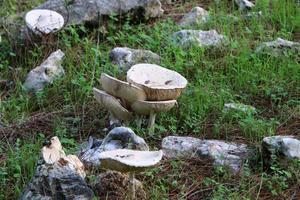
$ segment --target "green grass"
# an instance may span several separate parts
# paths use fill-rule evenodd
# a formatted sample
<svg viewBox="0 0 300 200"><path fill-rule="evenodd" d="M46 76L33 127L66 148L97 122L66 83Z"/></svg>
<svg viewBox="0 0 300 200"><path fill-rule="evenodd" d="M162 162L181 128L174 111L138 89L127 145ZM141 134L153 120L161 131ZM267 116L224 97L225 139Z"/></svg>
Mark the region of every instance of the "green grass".
<svg viewBox="0 0 300 200"><path fill-rule="evenodd" d="M124 46L151 50L162 57L162 66L177 71L187 78L189 82L188 87L179 99L179 107L158 116L155 135L148 136L145 129L137 130L137 133L145 138L152 148L159 148L159 140L168 135L186 135L204 138L214 138L234 141L239 137L252 146L259 145L263 136L272 135L285 128L284 133L299 135L299 128L296 132L288 125L300 123L300 74L299 55L280 57L261 56L254 53L255 47L262 42L273 40L279 37L291 40L297 39L297 33L300 29L300 7L293 1L272 0L271 5L268 0L258 1L255 11L263 11L261 18L254 18L247 20L242 19L242 13L223 0L220 5L211 4L209 10L211 17L207 24L197 27L205 30L215 29L220 33L225 34L229 41L228 45L221 49L213 49L209 50L196 47L187 50L176 47L172 40L172 33L180 29L172 19L157 21L150 29L148 24L132 24L126 20L121 21L116 17L111 17L106 25L95 27L70 27L60 32L45 45L38 44L32 45L18 43L18 40L6 36L4 29L0 29L1 38L0 49L0 79L8 80L10 86L4 91L0 91L0 120L7 125L12 125L19 138L16 143L2 136L0 153L4 155L0 160L0 197L4 199L15 199L32 176L44 135L55 134L64 139L63 144L70 149L75 149L77 144L87 139L88 135L93 134L103 137L101 130L104 126L103 119L106 113L97 106L92 94L92 87L98 87L100 74L104 72L124 79L126 74L110 63L108 55L111 49L117 46ZM263 173L261 167L257 170L250 170L248 177L243 177L232 184L230 176L213 171L201 180L199 188L212 188L206 194L213 199L256 199L255 193L269 194L279 198L284 197L295 182L299 184L299 176L291 176L281 170L292 172L297 168L287 169L277 168L270 174ZM37 95L30 95L22 90L22 84L27 73L58 47L67 55L62 65L66 72L65 78L56 82ZM166 171L163 167L142 176L145 182L151 182L146 188L151 199L167 199L174 191L179 199L186 195L190 188L177 176L183 163L179 161ZM26 11L39 2L4 1L1 17ZM237 102L255 106L258 111L254 114L224 111L224 103ZM49 117L41 118L32 128L24 127L32 117L39 114L54 113ZM266 183L259 191L261 176ZM153 175L160 174L159 178L152 182ZM280 185L272 181L278 176ZM238 18L235 21L229 14ZM130 127L135 128L133 122Z"/></svg>

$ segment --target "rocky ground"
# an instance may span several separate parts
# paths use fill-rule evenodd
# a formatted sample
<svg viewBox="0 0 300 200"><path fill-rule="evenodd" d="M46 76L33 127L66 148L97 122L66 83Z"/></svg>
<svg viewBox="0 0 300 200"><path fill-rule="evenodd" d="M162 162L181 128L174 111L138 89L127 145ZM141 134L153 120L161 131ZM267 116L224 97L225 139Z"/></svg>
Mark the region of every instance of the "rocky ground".
<svg viewBox="0 0 300 200"><path fill-rule="evenodd" d="M137 199L300 199L300 64L300 8L299 1L268 0L264 1L232 0L221 1L213 0L192 0L188 1L164 0L119 1L115 0L70 1L56 0L40 1L4 0L0 16L0 199L91 199L95 198L122 199L128 198L130 183L128 175L102 169L99 160L99 153L114 149L163 150L164 157L158 166L136 175L134 182L137 192ZM177 100L176 106L169 111L158 114L152 132L147 128L148 118L144 116L137 124L135 119L119 121L117 114L113 117L94 98L93 87L102 88L100 77L102 72L124 81L130 67L139 63L151 63L176 71L187 79L188 85ZM64 20L63 26L39 27L24 15L33 8L54 10L61 14ZM58 135L64 151L62 158L52 164L41 157L41 149L46 147L42 142Z"/></svg>

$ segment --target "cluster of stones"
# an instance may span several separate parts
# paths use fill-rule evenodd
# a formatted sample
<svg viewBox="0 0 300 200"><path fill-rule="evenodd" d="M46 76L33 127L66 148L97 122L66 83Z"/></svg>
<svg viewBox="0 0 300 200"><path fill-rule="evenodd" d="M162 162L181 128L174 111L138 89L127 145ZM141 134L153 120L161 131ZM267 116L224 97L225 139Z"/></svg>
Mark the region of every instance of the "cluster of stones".
<svg viewBox="0 0 300 200"><path fill-rule="evenodd" d="M146 197L141 183L134 178L134 174L156 166L161 160L163 155L162 151L150 151L143 138L138 137L131 129L124 127L117 127L111 131L103 140L99 140L91 138L82 148L79 153L79 158L75 155L66 155L58 138L54 136L44 144L34 177L23 192L19 199L83 199L89 200L95 197L94 190L99 198L104 198L111 194L117 198L131 197L129 199L145 199ZM87 169L99 169L100 167L110 170L102 173L98 176L97 180L88 185L85 180Z"/></svg>
<svg viewBox="0 0 300 200"><path fill-rule="evenodd" d="M240 144L219 140L204 140L196 138L190 137L169 136L164 138L162 142L162 147L164 154L167 158L190 158L194 157L203 158L209 158L213 160L215 166L219 166L228 167L232 172L236 174L242 171L244 163L248 160L251 153L251 148L245 144ZM262 156L266 164L270 164L272 157L276 157L278 160L287 159L300 159L300 140L293 136L270 136L264 138L262 144Z"/></svg>
<svg viewBox="0 0 300 200"><path fill-rule="evenodd" d="M226 38L224 35L218 34L216 30L210 30L206 31L202 30L184 29L173 34L173 37L177 45L178 45L184 48L188 48L194 46L198 46L207 48L212 47L216 47L220 46L225 43L226 43ZM209 19L209 14L207 11L200 7L195 7L181 19L179 23L179 26L184 27L189 27L187 28L193 27L206 23Z"/></svg>
<svg viewBox="0 0 300 200"><path fill-rule="evenodd" d="M105 16L111 13L118 13L119 15L133 13L143 7L143 12L138 14L143 15L145 19L162 16L163 11L159 0L143 0L138 2L129 0L122 1L122 4L116 2L112 4L111 0L92 0L87 3L81 0L71 2L66 5L64 0L49 0L26 14L25 19L28 30L38 36L45 36L60 30L65 26L72 25L97 22L101 16ZM42 64L31 71L28 75L24 84L25 90L36 92L42 90L44 86L50 84L55 80L62 77L65 74L61 64L64 53L59 50L50 55ZM206 48L213 47L219 47L228 41L224 35L218 34L216 30L204 30L184 29L174 33L173 36L175 43L183 48L188 48L192 46L198 46ZM113 63L118 65L121 69L128 70L130 67L139 63L145 63L160 64L160 57L156 54L148 50L133 49L125 47L116 47L110 53L110 58ZM285 55L290 52L295 53L300 52L300 43L286 40L279 38L273 41L263 43L256 48L255 52L261 54L268 54L274 56ZM210 18L208 11L200 7L195 7L180 20L179 26L191 28L208 22ZM245 0L234 0L239 9L248 11L255 6L251 1ZM246 13L245 18L262 15L262 11L257 13Z"/></svg>
<svg viewBox="0 0 300 200"><path fill-rule="evenodd" d="M146 199L146 195L143 189L142 183L135 179L133 174L147 169L156 166L163 156L167 159L178 159L209 158L215 166L228 168L235 174L242 172L244 164L250 158L251 148L245 144L241 144L219 140L211 140L189 137L169 136L163 139L161 145L162 151L150 151L148 146L144 139L136 135L130 128L124 127L117 127L110 131L104 139L97 139L90 137L89 141L81 145L78 156L65 154L57 137L53 137L42 149L42 156L38 163L35 175L32 180L22 194L20 199L49 199L56 197L71 199L92 199L96 195L101 198L111 195L110 197L123 198L129 195L134 195L140 199ZM300 140L293 136L272 136L263 138L262 147L262 156L264 159L264 163L270 163L274 157L285 160L290 159L300 159ZM99 169L100 167L112 170L100 173L95 180L88 185L84 179L88 169ZM125 174L129 172L129 176Z"/></svg>
<svg viewBox="0 0 300 200"><path fill-rule="evenodd" d="M112 118L122 121L128 121L132 119L132 113L142 116L149 116L148 128L151 130L155 122L156 113L169 111L177 102L176 100L187 85L187 80L182 76L176 72L153 64L138 64L131 67L127 74L127 82L122 81L103 73L100 80L103 90L93 89L96 100L105 108L109 110Z"/></svg>

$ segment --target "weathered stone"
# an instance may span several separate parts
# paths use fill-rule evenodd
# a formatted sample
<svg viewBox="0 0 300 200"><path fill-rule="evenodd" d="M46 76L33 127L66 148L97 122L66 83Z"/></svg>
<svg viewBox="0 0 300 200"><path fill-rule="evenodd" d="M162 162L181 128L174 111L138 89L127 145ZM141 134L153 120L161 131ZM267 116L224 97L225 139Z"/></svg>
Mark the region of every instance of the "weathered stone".
<svg viewBox="0 0 300 200"><path fill-rule="evenodd" d="M264 137L262 144L263 156L266 160L264 161L269 162L273 155L274 156L284 158L291 159L295 158L300 159L300 140L293 136L272 136L268 137Z"/></svg>
<svg viewBox="0 0 300 200"><path fill-rule="evenodd" d="M159 64L160 62L160 56L148 50L131 49L126 47L115 47L110 53L110 60L111 60L113 64L117 64L121 69L128 69L132 66L139 63Z"/></svg>
<svg viewBox="0 0 300 200"><path fill-rule="evenodd" d="M180 26L190 26L199 25L199 24L207 22L209 16L208 12L204 9L200 7L195 7L181 19L179 23Z"/></svg>
<svg viewBox="0 0 300 200"><path fill-rule="evenodd" d="M209 47L218 46L225 42L226 40L224 35L218 34L216 30L205 31L199 30L181 30L181 31L174 33L173 36L179 46L186 48L193 46L198 46Z"/></svg>
<svg viewBox="0 0 300 200"><path fill-rule="evenodd" d="M201 140L196 138L190 137L184 137L168 136L170 137L165 137L162 141L162 149L165 157L169 158L184 157L186 156L189 157L193 156L192 157L196 155L197 157L197 149L200 145L201 144Z"/></svg>
<svg viewBox="0 0 300 200"><path fill-rule="evenodd" d="M24 85L23 85L26 91L30 91L37 92L43 90L43 88L47 85L60 78L65 74L63 67L61 66L62 60L65 54L60 50L58 50L54 52L39 66L30 71L26 78Z"/></svg>
<svg viewBox="0 0 300 200"><path fill-rule="evenodd" d="M107 171L98 175L94 182L90 183L97 197L101 199L127 199L129 193L128 191L130 187L130 180L128 176L124 175L119 172L112 171ZM146 199L146 194L143 188L143 186L141 182L136 179L134 179L134 185L136 192L136 199Z"/></svg>
<svg viewBox="0 0 300 200"><path fill-rule="evenodd" d="M55 11L61 14L64 18L67 25L71 25L82 24L87 22L92 23L98 23L99 17L114 14L123 15L129 13L134 13L139 16L146 18L146 19L160 16L163 12L160 1L158 0L122 0L124 1L116 0L88 0L90 1L82 0L74 0L66 2L65 0L49 0L36 8L38 9L47 9Z"/></svg>
<svg viewBox="0 0 300 200"><path fill-rule="evenodd" d="M90 136L88 140L88 141L82 143L79 147L77 155L78 153L79 155L88 150L93 148L98 147L102 144L103 140L104 139L98 139L91 136Z"/></svg>
<svg viewBox="0 0 300 200"><path fill-rule="evenodd" d="M207 157L214 160L214 164L217 166L224 166L228 167L235 173L241 170L244 160L247 158L248 152L247 146L244 144L237 144L223 141L219 140L201 140L196 138L188 137L182 137L170 136L163 139L162 143L162 147L165 157L170 158L177 158L200 157Z"/></svg>
<svg viewBox="0 0 300 200"><path fill-rule="evenodd" d="M268 54L274 56L280 56L285 54L285 53L289 54L293 54L298 55L300 52L300 43L298 42L294 42L282 39L283 38L277 38L275 41L265 42L260 45L256 48L256 53Z"/></svg>
<svg viewBox="0 0 300 200"><path fill-rule="evenodd" d="M37 168L34 176L32 180L27 187L23 192L20 197L21 200L42 199L40 200L61 199L81 199L86 200L93 199L94 195L93 191L89 188L84 180L85 176L86 176L83 163L79 160L77 156L73 155L68 155L66 156L60 141L59 141L58 137L55 136L50 139L46 139L43 146L40 159L38 161Z"/></svg>
<svg viewBox="0 0 300 200"><path fill-rule="evenodd" d="M247 113L253 113L257 110L252 106L238 103L227 103L223 106L227 109L231 109Z"/></svg>
<svg viewBox="0 0 300 200"><path fill-rule="evenodd" d="M240 171L247 156L248 152L247 145L243 144L239 144L233 143L217 140L203 140L202 143L197 150L197 152L199 156L203 156L211 158L214 160L214 164L218 166L226 166L230 168L234 173L236 173Z"/></svg>
<svg viewBox="0 0 300 200"><path fill-rule="evenodd" d="M77 199L88 200L93 199L94 195L93 191L90 189L84 180L81 173L79 173L73 165L67 160L62 158L57 162L53 164L46 164L41 161L39 162L44 164L38 164L37 169L33 178L25 190L24 190L19 199L22 200L40 199L40 200L63 199Z"/></svg>
<svg viewBox="0 0 300 200"><path fill-rule="evenodd" d="M253 8L255 6L254 3L250 2L252 1L246 0L235 0L235 2L238 6L240 10L245 10Z"/></svg>
<svg viewBox="0 0 300 200"><path fill-rule="evenodd" d="M88 149L84 152L81 153L80 157L83 162L88 166L93 167L99 167L101 163L100 162L99 158L101 152L106 151L118 149L128 149L145 150L149 150L149 148L144 139L136 135L130 128L124 127L119 127L112 129L106 137L105 137L103 141L96 146L92 145L90 149Z"/></svg>

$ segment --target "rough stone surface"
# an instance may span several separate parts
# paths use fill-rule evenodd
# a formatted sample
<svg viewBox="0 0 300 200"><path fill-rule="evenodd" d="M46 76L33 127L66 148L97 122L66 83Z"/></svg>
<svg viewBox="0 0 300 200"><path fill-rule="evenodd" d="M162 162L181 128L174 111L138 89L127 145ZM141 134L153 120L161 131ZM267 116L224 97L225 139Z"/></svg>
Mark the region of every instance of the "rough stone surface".
<svg viewBox="0 0 300 200"><path fill-rule="evenodd" d="M116 200L117 199L122 200L128 198L129 191L128 193L130 181L127 175L124 175L119 172L109 171L99 174L92 184L91 185L97 197L101 199L112 199ZM134 183L136 191L136 198L139 199L146 199L146 194L143 188L143 186L141 182L136 179L134 179Z"/></svg>
<svg viewBox="0 0 300 200"><path fill-rule="evenodd" d="M181 19L179 23L180 26L192 26L197 25L203 23L205 23L208 19L209 15L207 11L204 9L200 7L195 7Z"/></svg>
<svg viewBox="0 0 300 200"><path fill-rule="evenodd" d="M252 113L256 111L256 110L253 106L237 103L227 103L223 106L227 109L231 109L247 113Z"/></svg>
<svg viewBox="0 0 300 200"><path fill-rule="evenodd" d="M132 13L136 15L146 18L146 19L160 16L163 12L160 1L158 0L103 0L76 0L68 1L68 3L64 0L49 0L36 8L41 9L46 9L53 10L61 14L64 18L67 25L83 24L87 22L94 23L98 23L99 17L104 16L110 15L113 13L120 15L123 15L128 13Z"/></svg>
<svg viewBox="0 0 300 200"><path fill-rule="evenodd" d="M145 150L149 150L149 148L144 139L136 135L130 128L124 127L118 127L111 130L108 135L104 138L102 142L97 144L98 145L90 145L90 148L81 153L80 156L81 159L87 166L92 167L99 167L101 163L100 164L99 154L104 151L106 151L118 149L128 149Z"/></svg>
<svg viewBox="0 0 300 200"><path fill-rule="evenodd" d="M247 158L248 152L247 146L244 144L237 144L223 141L219 140L201 140L196 138L188 137L182 137L170 136L163 139L162 143L162 147L165 157L170 158L185 157L183 158L192 157L204 157L213 159L216 166L226 166L230 168L235 174L240 171L244 161Z"/></svg>
<svg viewBox="0 0 300 200"><path fill-rule="evenodd" d="M264 155L263 156L268 159L270 159L271 155L275 155L286 158L290 159L295 158L300 159L300 140L293 136L273 136L269 137L265 137L263 140L262 147Z"/></svg>
<svg viewBox="0 0 300 200"><path fill-rule="evenodd" d="M201 140L196 138L190 137L182 137L171 136L164 138L162 141L162 149L165 157L170 158L183 157L188 156L188 157L197 155L196 152L197 152L197 148L200 146L201 142Z"/></svg>
<svg viewBox="0 0 300 200"><path fill-rule="evenodd" d="M38 165L34 177L25 190L24 190L19 199L22 200L40 199L40 200L63 199L77 199L88 200L93 199L94 195L93 191L89 188L81 175L76 170L68 161L62 159L57 162L53 164L46 164L40 160Z"/></svg>
<svg viewBox="0 0 300 200"><path fill-rule="evenodd" d="M130 49L132 48L122 47L115 47L110 53L110 60L111 60L113 64L117 64L121 69L128 69L132 66L139 63L159 64L160 62L160 56L148 50Z"/></svg>
<svg viewBox="0 0 300 200"><path fill-rule="evenodd" d="M247 10L253 8L255 6L251 1L245 0L235 0L235 2L241 11L242 10Z"/></svg>
<svg viewBox="0 0 300 200"><path fill-rule="evenodd" d="M201 156L209 157L213 159L214 159L214 164L220 166L226 166L230 168L233 172L238 172L241 170L243 163L247 156L248 152L247 145L243 144L238 144L217 140L203 140L202 143L197 150L198 155Z"/></svg>
<svg viewBox="0 0 300 200"><path fill-rule="evenodd" d="M197 46L210 47L214 46L218 46L225 42L225 36L218 34L216 30L203 31L201 30L182 30L173 34L173 36L179 46L186 48L196 45Z"/></svg>
<svg viewBox="0 0 300 200"><path fill-rule="evenodd" d="M30 91L37 92L43 90L43 88L47 85L52 83L57 79L61 78L65 73L63 68L61 65L63 58L65 54L60 50L58 50L54 52L39 66L30 71L26 78L24 85L23 85L26 91Z"/></svg>
<svg viewBox="0 0 300 200"><path fill-rule="evenodd" d="M275 41L265 42L260 45L256 48L256 52L259 53L267 54L275 56L285 55L283 54L288 53L296 54L300 53L300 43L298 42L294 42L282 39L283 38L277 38Z"/></svg>

